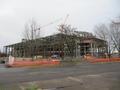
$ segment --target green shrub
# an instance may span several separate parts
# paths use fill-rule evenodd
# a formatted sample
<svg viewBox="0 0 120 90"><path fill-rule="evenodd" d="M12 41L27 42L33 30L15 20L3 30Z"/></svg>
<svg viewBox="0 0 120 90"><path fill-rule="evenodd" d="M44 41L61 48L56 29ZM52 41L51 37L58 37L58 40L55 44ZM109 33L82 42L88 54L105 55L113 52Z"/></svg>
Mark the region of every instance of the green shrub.
<svg viewBox="0 0 120 90"><path fill-rule="evenodd" d="M39 89L38 86L34 85L32 85L28 87L24 90L41 90L43 89Z"/></svg>

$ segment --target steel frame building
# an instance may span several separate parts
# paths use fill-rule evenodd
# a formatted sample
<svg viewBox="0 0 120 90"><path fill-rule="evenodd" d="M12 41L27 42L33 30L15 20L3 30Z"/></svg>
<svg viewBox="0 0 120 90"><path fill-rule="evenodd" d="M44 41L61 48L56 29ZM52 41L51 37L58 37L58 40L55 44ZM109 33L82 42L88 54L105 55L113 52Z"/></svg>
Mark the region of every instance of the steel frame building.
<svg viewBox="0 0 120 90"><path fill-rule="evenodd" d="M107 53L107 45L106 41L99 39L94 36L90 33L86 32L78 32L77 30L76 34L71 35L67 35L62 33L59 33L54 35L43 37L38 39L30 40L23 40L22 42L13 44L11 45L4 46L5 50L5 52L7 55L11 55L17 57L28 57L37 56L41 56L45 58L49 57L55 54L59 55L61 57L71 56L72 57L77 57L82 56L86 54L90 54L97 57L102 55L106 53Z"/></svg>

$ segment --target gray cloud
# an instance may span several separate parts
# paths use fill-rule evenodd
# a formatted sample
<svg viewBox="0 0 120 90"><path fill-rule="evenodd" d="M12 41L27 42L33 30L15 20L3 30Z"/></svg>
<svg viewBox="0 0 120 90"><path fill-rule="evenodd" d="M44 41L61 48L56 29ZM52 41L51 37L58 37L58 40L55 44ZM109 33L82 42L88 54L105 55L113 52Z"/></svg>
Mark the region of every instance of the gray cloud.
<svg viewBox="0 0 120 90"><path fill-rule="evenodd" d="M70 24L73 26L78 28L78 30L92 31L94 25L101 23L105 23L114 18L120 15L120 9L119 11L120 5L119 6L120 2L119 0L0 0L0 45L2 46L4 45L13 43L18 42L20 41L22 37L22 33L24 30L24 25L29 19L34 18L35 18L40 25L43 25L56 20L62 17L64 19L57 23L55 23L55 24L42 29L42 34L47 35L45 34L50 34L56 32L56 29L57 25L63 22L66 15L68 14L70 15L66 23Z"/></svg>

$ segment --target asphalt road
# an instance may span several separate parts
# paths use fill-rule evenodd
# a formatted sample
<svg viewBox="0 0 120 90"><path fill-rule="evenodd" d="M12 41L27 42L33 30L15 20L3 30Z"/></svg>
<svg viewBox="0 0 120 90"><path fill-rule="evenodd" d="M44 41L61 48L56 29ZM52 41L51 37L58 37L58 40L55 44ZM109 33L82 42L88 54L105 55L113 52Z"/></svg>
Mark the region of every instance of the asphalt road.
<svg viewBox="0 0 120 90"><path fill-rule="evenodd" d="M120 90L120 63L106 63L102 64L100 63L98 64L82 63L81 64L73 65L50 67L36 67L32 68L28 67L20 68L5 68L4 65L0 65L0 86L5 86L7 87L25 83L30 82L39 82L39 84L43 85L43 88L53 88L48 90L52 90L89 90ZM8 90L13 90L13 89L5 89ZM56 88L58 87L63 87L61 88ZM19 89L15 89L14 90L18 90ZM0 90L4 90L2 89L0 89ZM44 81L44 86L43 84ZM46 84L45 82L46 80Z"/></svg>

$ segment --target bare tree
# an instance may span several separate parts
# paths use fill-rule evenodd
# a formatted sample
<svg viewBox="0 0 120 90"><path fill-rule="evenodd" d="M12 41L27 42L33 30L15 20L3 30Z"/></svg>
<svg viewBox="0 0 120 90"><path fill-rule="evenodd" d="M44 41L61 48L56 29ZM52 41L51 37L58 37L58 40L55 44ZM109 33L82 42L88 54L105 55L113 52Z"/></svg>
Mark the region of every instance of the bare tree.
<svg viewBox="0 0 120 90"><path fill-rule="evenodd" d="M115 21L111 22L110 27L110 31L109 29L110 33L110 36L113 43L113 45L118 52L119 54L119 58L120 56L120 21L114 22Z"/></svg>
<svg viewBox="0 0 120 90"><path fill-rule="evenodd" d="M60 31L62 31L60 32L64 35L64 39L62 39L62 43L63 41L65 45L65 50L66 54L69 54L70 56L74 56L74 51L76 47L76 38L75 40L76 36L75 34L74 36L74 31L77 29L70 26L72 25L67 25L63 24L65 25L60 25L58 29ZM67 51L67 52L66 53L66 51Z"/></svg>
<svg viewBox="0 0 120 90"><path fill-rule="evenodd" d="M96 36L99 38L103 40L108 40L109 35L107 26L105 24L101 24L96 26L95 27L94 31Z"/></svg>
<svg viewBox="0 0 120 90"><path fill-rule="evenodd" d="M106 41L107 46L106 49L107 47L107 52L109 56L109 58L112 50L112 44L110 36L109 27L104 24L100 24L96 26L95 25L94 32L97 38L101 39Z"/></svg>
<svg viewBox="0 0 120 90"><path fill-rule="evenodd" d="M32 19L31 21L25 24L25 31L24 29L23 35L24 39L28 40L32 40L40 37L40 27L35 20Z"/></svg>
<svg viewBox="0 0 120 90"><path fill-rule="evenodd" d="M23 36L26 41L25 43L24 41L24 46L23 44L24 50L26 54L29 53L28 55L31 55L33 57L35 53L34 53L37 48L35 47L37 47L36 43L36 39L39 38L40 38L40 28L36 21L32 19L32 20L25 24L25 29L23 33ZM30 51L28 52L25 51ZM26 55L25 54L25 56L26 56Z"/></svg>
<svg viewBox="0 0 120 90"><path fill-rule="evenodd" d="M119 55L120 58L120 19L117 19L117 21L113 21L109 24L108 25L107 27L105 24L102 24L95 27L95 31L94 31L97 37L101 39L106 40L108 44L108 52L109 54L116 49L118 51Z"/></svg>

